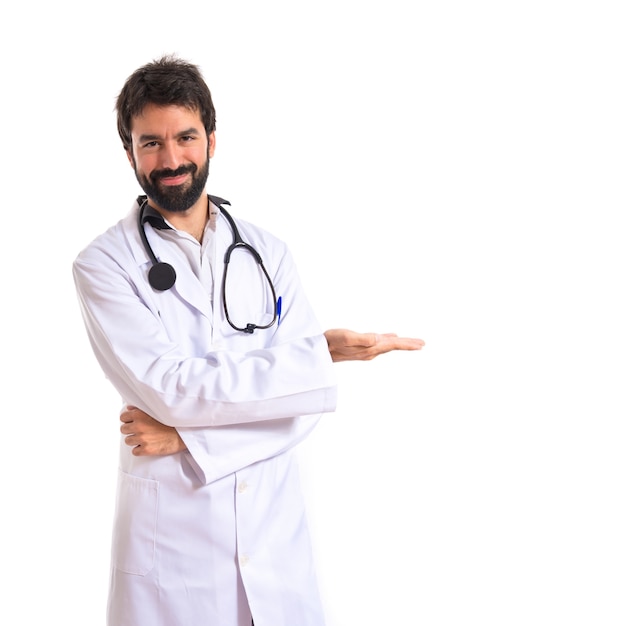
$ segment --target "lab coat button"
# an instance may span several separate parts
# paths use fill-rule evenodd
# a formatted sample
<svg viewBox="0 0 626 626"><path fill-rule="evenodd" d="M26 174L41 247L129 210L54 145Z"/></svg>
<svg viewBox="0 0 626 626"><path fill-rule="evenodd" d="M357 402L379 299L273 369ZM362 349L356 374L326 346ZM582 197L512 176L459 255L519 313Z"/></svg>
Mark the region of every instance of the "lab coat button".
<svg viewBox="0 0 626 626"><path fill-rule="evenodd" d="M244 493L247 491L248 487L248 486L247 482L243 481L238 486L238 492L240 493Z"/></svg>
<svg viewBox="0 0 626 626"><path fill-rule="evenodd" d="M240 564L241 567L245 567L249 562L249 557L246 555L242 555L239 560Z"/></svg>

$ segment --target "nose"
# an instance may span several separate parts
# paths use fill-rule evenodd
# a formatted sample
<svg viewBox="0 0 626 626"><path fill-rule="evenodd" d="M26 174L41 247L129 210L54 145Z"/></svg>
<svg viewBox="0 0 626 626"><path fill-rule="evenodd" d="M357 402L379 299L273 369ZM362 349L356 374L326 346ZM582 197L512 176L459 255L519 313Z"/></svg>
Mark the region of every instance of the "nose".
<svg viewBox="0 0 626 626"><path fill-rule="evenodd" d="M176 170L183 162L182 152L176 142L165 142L159 152L159 169L169 169Z"/></svg>

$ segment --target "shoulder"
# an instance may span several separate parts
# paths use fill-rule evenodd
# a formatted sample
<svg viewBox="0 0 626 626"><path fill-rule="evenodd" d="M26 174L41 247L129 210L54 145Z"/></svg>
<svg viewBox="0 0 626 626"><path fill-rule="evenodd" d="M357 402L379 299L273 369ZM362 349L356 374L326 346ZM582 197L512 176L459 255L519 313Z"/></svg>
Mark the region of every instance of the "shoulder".
<svg viewBox="0 0 626 626"><path fill-rule="evenodd" d="M108 259L113 260L120 259L130 254L139 240L137 225L137 207L136 202L127 215L95 238L78 253L73 263L75 267L81 264L101 264Z"/></svg>

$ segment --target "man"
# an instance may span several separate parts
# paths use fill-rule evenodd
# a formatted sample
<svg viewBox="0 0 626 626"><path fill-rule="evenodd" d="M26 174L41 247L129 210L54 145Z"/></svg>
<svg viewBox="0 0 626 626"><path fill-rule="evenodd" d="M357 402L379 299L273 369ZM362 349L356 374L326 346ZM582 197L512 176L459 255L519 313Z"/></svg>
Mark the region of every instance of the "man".
<svg viewBox="0 0 626 626"><path fill-rule="evenodd" d="M74 261L74 278L88 336L102 369L123 398L122 433L108 612L108 626L251 626L321 626L323 622L294 452L295 446L309 434L323 413L334 411L337 396L332 361L373 358L386 351L421 349L422 340L335 330L321 332L302 289L287 245L256 226L230 217L223 200L205 194L210 161L215 151L215 114L210 93L196 65L167 56L139 69L128 78L117 99L118 133L144 195L138 198L128 216L92 242Z"/></svg>

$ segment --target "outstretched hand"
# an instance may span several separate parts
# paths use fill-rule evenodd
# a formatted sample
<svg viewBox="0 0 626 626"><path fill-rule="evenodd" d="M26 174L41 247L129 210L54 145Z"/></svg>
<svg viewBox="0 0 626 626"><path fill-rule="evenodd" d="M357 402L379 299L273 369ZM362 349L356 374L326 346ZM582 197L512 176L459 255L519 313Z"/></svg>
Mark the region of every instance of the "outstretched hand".
<svg viewBox="0 0 626 626"><path fill-rule="evenodd" d="M346 329L331 329L324 333L328 343L329 351L334 362L354 360L367 361L387 352L398 350L419 350L426 344L423 340L415 338L404 338L392 333L383 334L369 333L359 333Z"/></svg>

